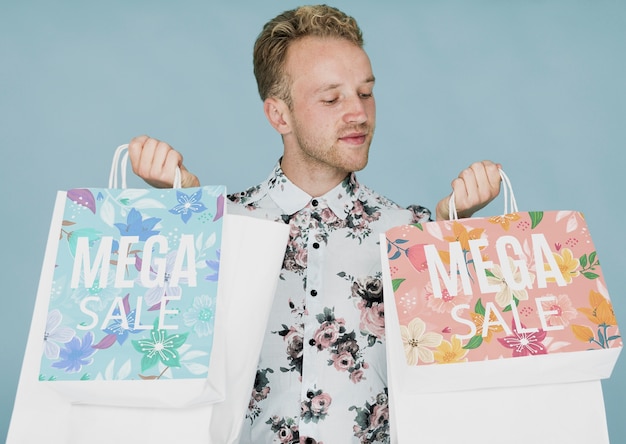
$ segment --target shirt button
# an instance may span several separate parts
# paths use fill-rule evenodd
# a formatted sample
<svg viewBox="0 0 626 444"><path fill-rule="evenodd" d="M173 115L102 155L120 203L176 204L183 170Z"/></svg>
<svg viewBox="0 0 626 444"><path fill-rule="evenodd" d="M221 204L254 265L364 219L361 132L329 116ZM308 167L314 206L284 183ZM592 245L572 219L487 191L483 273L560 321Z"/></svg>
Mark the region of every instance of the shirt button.
<svg viewBox="0 0 626 444"><path fill-rule="evenodd" d="M316 341L314 339L310 339L309 341L309 345L314 346L316 345Z"/></svg>
<svg viewBox="0 0 626 444"><path fill-rule="evenodd" d="M318 292L314 289L310 291L310 295L314 297L317 296Z"/></svg>
<svg viewBox="0 0 626 444"><path fill-rule="evenodd" d="M314 249L318 249L320 246L321 245L317 242L314 242L312 245Z"/></svg>
<svg viewBox="0 0 626 444"><path fill-rule="evenodd" d="M312 399L314 396L314 392L310 390L308 391L307 392L307 398Z"/></svg>
<svg viewBox="0 0 626 444"><path fill-rule="evenodd" d="M317 207L318 205L318 201L317 199L313 199L311 203L313 205L311 206Z"/></svg>

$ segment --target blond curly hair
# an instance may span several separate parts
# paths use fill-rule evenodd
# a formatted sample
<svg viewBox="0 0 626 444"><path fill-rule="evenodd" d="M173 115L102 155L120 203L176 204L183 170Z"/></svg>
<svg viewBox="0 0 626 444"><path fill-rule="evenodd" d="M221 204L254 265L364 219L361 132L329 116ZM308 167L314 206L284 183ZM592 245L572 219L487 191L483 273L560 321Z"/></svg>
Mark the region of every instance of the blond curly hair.
<svg viewBox="0 0 626 444"><path fill-rule="evenodd" d="M283 100L291 107L290 82L284 68L288 49L291 44L301 38L309 36L337 38L344 39L360 47L364 46L362 33L355 19L336 8L325 5L310 5L283 12L265 24L254 45L253 58L254 74L256 78L259 93L262 100L272 96Z"/></svg>

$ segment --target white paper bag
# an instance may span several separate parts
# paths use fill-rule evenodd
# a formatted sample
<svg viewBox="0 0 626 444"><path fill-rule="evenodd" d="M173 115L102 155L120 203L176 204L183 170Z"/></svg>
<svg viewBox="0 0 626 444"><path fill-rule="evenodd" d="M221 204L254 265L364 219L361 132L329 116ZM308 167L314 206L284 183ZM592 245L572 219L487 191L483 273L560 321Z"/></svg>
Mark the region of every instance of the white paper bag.
<svg viewBox="0 0 626 444"><path fill-rule="evenodd" d="M45 320L45 304L40 299L36 302L7 440L8 444L45 442L49 444L86 443L128 443L147 442L164 444L173 442L226 444L237 442L246 411L254 380L262 340L288 236L288 226L276 223L242 216L227 215L224 222L223 247L220 270L223 274L225 299L228 303L223 306L225 326L228 332L226 343L221 344L227 351L225 401L177 409L159 408L110 407L101 405L73 404L55 391L38 382L39 359L41 351L41 322Z"/></svg>

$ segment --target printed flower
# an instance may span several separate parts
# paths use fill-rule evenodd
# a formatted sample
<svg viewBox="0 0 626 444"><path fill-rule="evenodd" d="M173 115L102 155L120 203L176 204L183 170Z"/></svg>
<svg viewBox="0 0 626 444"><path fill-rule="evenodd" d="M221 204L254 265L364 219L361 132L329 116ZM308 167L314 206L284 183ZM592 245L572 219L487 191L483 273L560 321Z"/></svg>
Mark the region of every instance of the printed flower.
<svg viewBox="0 0 626 444"><path fill-rule="evenodd" d="M383 303L383 285L382 280L378 277L368 277L366 278L361 278L353 282L351 289L352 297L357 297L363 299L367 307L370 307L377 303Z"/></svg>
<svg viewBox="0 0 626 444"><path fill-rule="evenodd" d="M475 228L468 231L467 228L460 223L453 220L453 225L452 229L453 233L453 236L445 236L444 239L450 242L460 242L461 246L464 251L470 251L469 240L480 239L484 230L483 228Z"/></svg>
<svg viewBox="0 0 626 444"><path fill-rule="evenodd" d="M177 253L177 249L168 253L165 258L164 270L161 271L150 266L149 279L153 281L158 279L158 274L163 271L163 286L157 285L147 290L144 296L145 303L150 307L159 307L163 296L180 296L182 293L182 288L179 286L174 286L170 284L171 275L174 269ZM183 277L179 279L178 283L183 285L187 284L187 278ZM136 282L141 283L139 276Z"/></svg>
<svg viewBox="0 0 626 444"><path fill-rule="evenodd" d="M127 216L126 224L120 223L113 224L118 228L121 235L124 236L138 236L140 241L145 241L151 236L159 234L159 231L152 230L156 224L162 220L160 218L150 217L143 220L141 213L134 208L131 209Z"/></svg>
<svg viewBox="0 0 626 444"><path fill-rule="evenodd" d="M360 326L361 331L366 332L379 338L383 338L385 335L384 308L384 303L375 303L370 307L358 305L361 310L360 322Z"/></svg>
<svg viewBox="0 0 626 444"><path fill-rule="evenodd" d="M132 340L133 348L144 355L141 362L141 370L144 371L156 365L160 362L169 367L180 367L180 358L178 350L184 343L187 339L188 333L168 335L166 330L157 328L157 322L150 332L150 338L146 339Z"/></svg>
<svg viewBox="0 0 626 444"><path fill-rule="evenodd" d="M316 423L325 418L328 413L329 408L332 403L332 398L329 394L324 392L321 390L309 390L307 393L307 399L301 403L301 416L305 423L312 422Z"/></svg>
<svg viewBox="0 0 626 444"><path fill-rule="evenodd" d="M500 224L505 231L509 231L510 223L516 221L520 219L520 215L517 213L510 213L512 214L507 214L499 216L493 216L488 219L490 223L496 224Z"/></svg>
<svg viewBox="0 0 626 444"><path fill-rule="evenodd" d="M60 360L52 364L52 367L61 369L68 373L75 373L81 371L83 366L90 365L93 361L92 356L97 350L92 347L94 337L92 332L87 332L84 336L82 340L77 336L74 336L70 341L66 343L64 348L60 350Z"/></svg>
<svg viewBox="0 0 626 444"><path fill-rule="evenodd" d="M221 252L218 248L218 250L216 250L216 255L217 259L215 260L206 260L205 262L208 267L213 270L213 273L205 277L205 280L216 282L218 281L219 274L220 258Z"/></svg>
<svg viewBox="0 0 626 444"><path fill-rule="evenodd" d="M581 273L578 270L579 264L579 260L573 257L572 251L567 248L562 248L562 254L553 253L554 258L561 272L564 279L567 284L571 283L573 278L579 275ZM546 280L553 283L556 279L549 277ZM545 269L550 270L549 264L545 264Z"/></svg>
<svg viewBox="0 0 626 444"><path fill-rule="evenodd" d="M372 403L368 402L362 407L354 406L350 406L348 410L356 412L353 429L354 436L362 443L378 443L389 442L389 410L387 388L385 391L378 394Z"/></svg>
<svg viewBox="0 0 626 444"><path fill-rule="evenodd" d="M303 350L303 324L299 323L294 326L289 327L282 323L282 330L276 331L272 331L272 333L282 336L287 345L286 349L286 353L289 364L289 368L281 367L281 371L286 372L291 371L295 371L301 374L302 372Z"/></svg>
<svg viewBox="0 0 626 444"><path fill-rule="evenodd" d="M138 333L143 330L134 330L136 313L136 309L131 310L129 302L129 293L122 299L125 316L125 318L121 319L119 306L115 308L113 312L114 318L111 323L103 331L108 334L99 343L94 345L93 348L102 349L110 348L116 341L122 346L130 333Z"/></svg>
<svg viewBox="0 0 626 444"><path fill-rule="evenodd" d="M574 334L576 338L583 342L589 343L594 341L595 337L593 332L588 326L578 325L572 325L571 327Z"/></svg>
<svg viewBox="0 0 626 444"><path fill-rule="evenodd" d="M213 329L215 312L215 306L213 298L207 295L195 296L192 306L183 314L184 324L192 329L200 337L208 336L213 333Z"/></svg>
<svg viewBox="0 0 626 444"><path fill-rule="evenodd" d="M437 347L441 344L443 338L441 334L425 331L427 325L419 318L415 318L406 326L400 325L402 339L404 347L407 363L412 366L418 364L418 362L431 363L434 361L434 357L433 352L429 349Z"/></svg>
<svg viewBox="0 0 626 444"><path fill-rule="evenodd" d="M264 423L271 425L271 429L275 434L275 439L271 442L278 442L282 444L296 444L304 441L304 436L301 442L299 434L298 425L294 418L284 418L274 415Z"/></svg>
<svg viewBox="0 0 626 444"><path fill-rule="evenodd" d="M76 303L80 303L85 297L98 297L98 300L92 300L88 303L88 307L95 312L100 312L108 309L114 300L120 293L120 289L116 288L115 277L116 273L112 270L109 270L106 286L101 286L99 277L95 278L92 285L88 287L85 284L84 277L84 273L80 273L80 278L78 287L73 292L71 297Z"/></svg>
<svg viewBox="0 0 626 444"><path fill-rule="evenodd" d="M467 295L463 292L463 288L461 278L458 276L456 285L457 285L457 296L451 296L442 278L439 278L442 296L441 298L435 297L432 285L432 281L429 280L427 284L422 291L422 295L427 302L428 308L437 313L450 313L453 308L458 305L467 304L471 301L473 295ZM461 313L462 309L458 311Z"/></svg>
<svg viewBox="0 0 626 444"><path fill-rule="evenodd" d="M589 300L591 308L578 308L578 311L582 313L593 323L597 325L608 325L613 326L617 325L615 314L611 303L603 296L598 292L591 290L589 296Z"/></svg>
<svg viewBox="0 0 626 444"><path fill-rule="evenodd" d="M180 214L183 222L187 224L193 213L199 213L207 210L207 207L200 201L202 197L202 190L200 189L190 195L188 195L180 191L177 191L177 200L180 203L168 211L173 214Z"/></svg>
<svg viewBox="0 0 626 444"><path fill-rule="evenodd" d="M498 333L504 331L503 326L496 322L497 318L493 311L491 311L489 319L489 325L487 329L487 334L483 338L485 342L490 342L494 333ZM472 312L471 315L472 320L476 326L476 335L483 335L484 321L484 315L474 312Z"/></svg>
<svg viewBox="0 0 626 444"><path fill-rule="evenodd" d="M44 353L47 359L54 360L59 359L60 348L57 342L63 343L64 344L69 342L75 335L75 331L68 327L61 326L62 316L61 312L56 308L48 313L44 336Z"/></svg>
<svg viewBox="0 0 626 444"><path fill-rule="evenodd" d="M546 338L547 333L543 330L540 329L533 332L519 332L516 324L513 321L512 325L513 335L502 338L497 338L500 343L505 347L513 350L512 357L531 356L543 354L547 354L547 349L542 341ZM526 328L525 327L522 323L522 328Z"/></svg>
<svg viewBox="0 0 626 444"><path fill-rule="evenodd" d="M333 354L332 357L334 367L339 371L346 371L353 367L354 367L355 363L354 358L352 354L346 351L338 354Z"/></svg>
<svg viewBox="0 0 626 444"><path fill-rule="evenodd" d="M417 244L410 247L406 250L406 255L409 261L416 271L421 272L428 270L428 265L424 248L424 244Z"/></svg>
<svg viewBox="0 0 626 444"><path fill-rule="evenodd" d="M500 287L495 296L495 301L500 307L505 308L513 303L513 298L520 300L528 300L528 294L526 289L516 290L511 289L505 278L504 274L500 265L495 264L487 277L487 282L491 285L495 285ZM512 258L508 257L508 266L513 278L515 282L520 282L522 278L522 275L519 269L515 266ZM533 273L528 273L532 284L535 278Z"/></svg>
<svg viewBox="0 0 626 444"><path fill-rule="evenodd" d="M433 352L435 361L440 364L444 364L462 362L466 362L467 360L466 356L469 350L463 349L463 342L455 335L453 335L450 342L443 340L437 349Z"/></svg>
<svg viewBox="0 0 626 444"><path fill-rule="evenodd" d="M548 315L546 319L549 326L565 326L569 325L570 320L574 319L577 315L576 309L574 308L568 295L563 294L558 296L550 295L545 296L551 296L555 299L542 300L541 304L544 313L554 312Z"/></svg>
<svg viewBox="0 0 626 444"><path fill-rule="evenodd" d="M345 330L344 323L346 322L342 319L335 319L323 321L313 335L316 345L319 350L322 350L332 346L336 342L341 332L342 334Z"/></svg>

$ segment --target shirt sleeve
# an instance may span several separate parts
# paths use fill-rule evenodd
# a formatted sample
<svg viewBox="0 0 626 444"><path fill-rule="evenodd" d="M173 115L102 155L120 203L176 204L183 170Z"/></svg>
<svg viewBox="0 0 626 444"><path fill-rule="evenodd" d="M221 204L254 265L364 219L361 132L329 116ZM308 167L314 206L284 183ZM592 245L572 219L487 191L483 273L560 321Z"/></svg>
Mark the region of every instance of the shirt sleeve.
<svg viewBox="0 0 626 444"><path fill-rule="evenodd" d="M413 218L411 223L421 223L433 221L431 211L428 209L419 205L410 205L406 208L413 213Z"/></svg>

